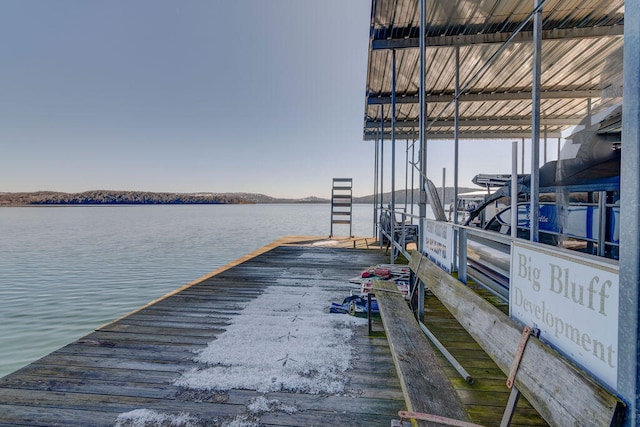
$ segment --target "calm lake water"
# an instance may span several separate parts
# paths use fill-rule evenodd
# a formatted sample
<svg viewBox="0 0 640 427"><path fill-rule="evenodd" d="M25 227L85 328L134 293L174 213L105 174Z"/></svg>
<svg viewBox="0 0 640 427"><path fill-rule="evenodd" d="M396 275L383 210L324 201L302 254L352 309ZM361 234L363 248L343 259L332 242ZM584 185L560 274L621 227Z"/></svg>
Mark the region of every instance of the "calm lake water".
<svg viewBox="0 0 640 427"><path fill-rule="evenodd" d="M31 207L0 208L0 377L13 371L90 332L94 329L285 235L309 235L328 236L330 229L330 208L329 204L315 205L181 205L140 206ZM372 205L354 205L353 234L359 236L372 236ZM348 226L335 226L335 235L348 235Z"/></svg>

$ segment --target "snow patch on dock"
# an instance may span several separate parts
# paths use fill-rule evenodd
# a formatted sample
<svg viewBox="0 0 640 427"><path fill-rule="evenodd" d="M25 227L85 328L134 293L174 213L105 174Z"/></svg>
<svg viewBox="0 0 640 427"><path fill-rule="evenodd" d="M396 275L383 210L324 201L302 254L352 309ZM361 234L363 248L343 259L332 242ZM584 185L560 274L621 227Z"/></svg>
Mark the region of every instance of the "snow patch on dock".
<svg viewBox="0 0 640 427"><path fill-rule="evenodd" d="M198 354L195 360L202 365L184 373L174 384L184 387L211 390L249 389L261 392L284 391L331 394L341 394L345 387L344 372L349 368L352 356L352 348L349 343L353 325L366 323L366 319L354 318L348 315L330 314L327 307L336 296L335 289L323 289L323 280L304 282L312 286L299 286L273 285L246 307L227 329Z"/></svg>
<svg viewBox="0 0 640 427"><path fill-rule="evenodd" d="M116 427L141 427L165 425L179 427L189 427L198 425L198 420L186 413L181 413L177 415L161 413L150 409L142 408L144 409L138 409L121 414L118 416L114 425Z"/></svg>

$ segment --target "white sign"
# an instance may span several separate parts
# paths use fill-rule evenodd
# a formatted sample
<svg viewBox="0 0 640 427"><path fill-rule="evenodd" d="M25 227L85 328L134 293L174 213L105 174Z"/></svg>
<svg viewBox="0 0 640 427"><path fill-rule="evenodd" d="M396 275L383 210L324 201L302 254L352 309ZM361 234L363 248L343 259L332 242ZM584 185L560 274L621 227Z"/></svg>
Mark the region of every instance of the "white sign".
<svg viewBox="0 0 640 427"><path fill-rule="evenodd" d="M446 222L430 220L425 220L425 230L423 244L424 252L428 257L432 261L445 271L451 274L453 263L453 229L452 225Z"/></svg>
<svg viewBox="0 0 640 427"><path fill-rule="evenodd" d="M551 250L521 242L513 242L511 255L510 304L511 316L528 325L540 329L540 338L554 346L572 360L615 390L617 386L618 335L618 293L619 287L618 266L613 263L559 250Z"/></svg>

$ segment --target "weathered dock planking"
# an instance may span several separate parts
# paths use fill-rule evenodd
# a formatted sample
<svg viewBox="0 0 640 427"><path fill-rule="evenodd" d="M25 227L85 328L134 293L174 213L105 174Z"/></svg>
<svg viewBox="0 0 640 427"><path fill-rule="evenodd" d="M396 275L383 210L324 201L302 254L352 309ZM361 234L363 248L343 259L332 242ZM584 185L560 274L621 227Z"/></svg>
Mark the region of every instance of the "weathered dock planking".
<svg viewBox="0 0 640 427"><path fill-rule="evenodd" d="M220 425L246 417L249 403L261 396L294 406L296 411L271 410L258 415L260 425L388 425L405 406L386 338L368 338L366 325L358 326L351 343L354 351L351 367L346 373L347 391L340 395L330 395L280 392L263 393L234 389L222 393L177 387L174 382L184 372L195 366L194 351L203 348L222 334L235 317L242 315L242 308L260 295L272 284L288 282L304 287L306 280L321 280L334 291L337 302L349 294L348 279L358 274L364 267L386 261L386 257L378 251L294 246L281 246L280 242L196 282L190 284L64 347L0 380L0 425L114 425L119 414L142 408L166 414L189 414L197 425Z"/></svg>

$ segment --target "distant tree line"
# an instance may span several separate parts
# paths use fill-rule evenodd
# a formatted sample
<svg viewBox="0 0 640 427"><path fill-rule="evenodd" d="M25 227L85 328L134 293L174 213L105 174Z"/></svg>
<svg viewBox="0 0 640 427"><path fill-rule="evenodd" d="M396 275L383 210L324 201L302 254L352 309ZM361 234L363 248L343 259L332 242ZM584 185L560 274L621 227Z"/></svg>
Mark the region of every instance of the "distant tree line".
<svg viewBox="0 0 640 427"><path fill-rule="evenodd" d="M80 193L46 192L20 193L0 193L0 205L89 205L93 204L102 205L121 205L125 204L138 205L169 204L228 204L255 203L240 196L229 194L191 194L155 192L122 191L94 190Z"/></svg>
<svg viewBox="0 0 640 427"><path fill-rule="evenodd" d="M276 198L262 194L254 193L182 193L100 190L92 190L78 193L53 192L49 191L8 193L0 193L0 206L49 205L141 205L174 204L252 204L275 203L327 203L331 200L317 197L309 197L297 199ZM412 190L396 190L395 205L400 205L410 201ZM437 189L442 201L448 204L453 198L453 191L452 187L447 187L443 199L441 189ZM353 197L353 203L362 203L371 204L375 200L373 195L359 197ZM419 190L413 189L413 202L417 204L419 200ZM391 202L391 193L387 192L383 198L385 205ZM478 188L460 188L459 193L476 190ZM377 204L381 200L377 198Z"/></svg>

